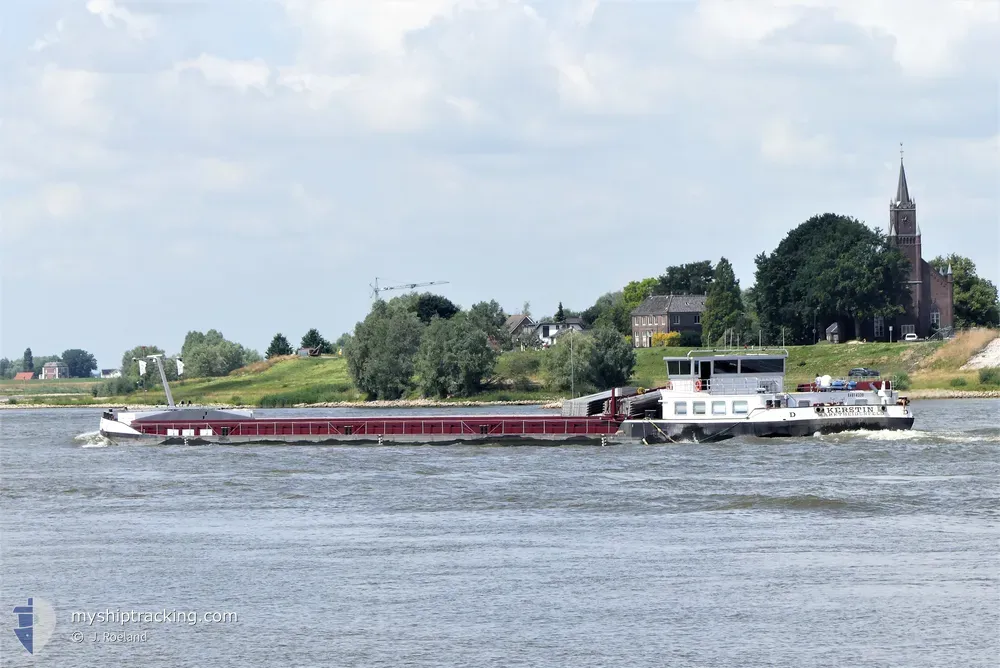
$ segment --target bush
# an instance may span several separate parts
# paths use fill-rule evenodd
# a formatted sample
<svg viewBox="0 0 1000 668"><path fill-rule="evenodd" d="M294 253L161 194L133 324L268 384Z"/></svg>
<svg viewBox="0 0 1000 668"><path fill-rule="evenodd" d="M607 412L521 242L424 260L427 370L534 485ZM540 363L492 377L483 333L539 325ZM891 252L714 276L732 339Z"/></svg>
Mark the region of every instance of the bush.
<svg viewBox="0 0 1000 668"><path fill-rule="evenodd" d="M981 368L978 373L979 383L985 385L1000 385L1000 367L987 367L985 368Z"/></svg>
<svg viewBox="0 0 1000 668"><path fill-rule="evenodd" d="M654 347L675 347L680 345L681 337L681 333L675 331L670 333L656 332L652 335L651 344Z"/></svg>
<svg viewBox="0 0 1000 668"><path fill-rule="evenodd" d="M685 330L680 333L680 340L678 345L682 347L699 347L701 344L701 335L698 331Z"/></svg>
<svg viewBox="0 0 1000 668"><path fill-rule="evenodd" d="M963 387L967 385L967 380L963 377L956 377L951 379L950 384L951 387Z"/></svg>
<svg viewBox="0 0 1000 668"><path fill-rule="evenodd" d="M542 355L541 351L525 350L509 352L501 356L498 362L496 372L501 378L510 382L516 390L527 391L533 387L532 377L540 373Z"/></svg>
<svg viewBox="0 0 1000 668"><path fill-rule="evenodd" d="M897 375L893 383L894 389L901 390L908 390L911 386L911 381L907 373L904 372Z"/></svg>
<svg viewBox="0 0 1000 668"><path fill-rule="evenodd" d="M291 407L297 404L309 404L342 401L355 398L349 394L353 386L349 383L331 383L307 387L283 393L279 393L262 396L257 402L257 406L263 408L276 408Z"/></svg>
<svg viewBox="0 0 1000 668"><path fill-rule="evenodd" d="M136 380L130 377L124 377L112 378L94 386L91 391L93 397L100 397L120 396L129 394L135 391L138 386Z"/></svg>

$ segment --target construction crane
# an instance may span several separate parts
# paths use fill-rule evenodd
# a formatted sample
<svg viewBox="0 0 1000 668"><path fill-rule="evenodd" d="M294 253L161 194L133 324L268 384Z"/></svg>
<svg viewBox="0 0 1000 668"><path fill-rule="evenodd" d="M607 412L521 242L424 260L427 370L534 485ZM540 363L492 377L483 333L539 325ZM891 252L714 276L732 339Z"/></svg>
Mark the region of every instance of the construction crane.
<svg viewBox="0 0 1000 668"><path fill-rule="evenodd" d="M374 284L370 284L372 298L378 298L381 291L405 289L412 289L422 287L435 285L448 284L450 281L435 281L416 283L412 283L388 286L379 286L378 279L376 276Z"/></svg>

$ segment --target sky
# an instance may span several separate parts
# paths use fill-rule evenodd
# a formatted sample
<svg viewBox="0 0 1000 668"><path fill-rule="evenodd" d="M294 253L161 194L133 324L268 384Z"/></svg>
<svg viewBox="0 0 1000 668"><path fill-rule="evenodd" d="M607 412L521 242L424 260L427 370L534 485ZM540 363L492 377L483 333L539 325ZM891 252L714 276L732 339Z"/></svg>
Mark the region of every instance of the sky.
<svg viewBox="0 0 1000 668"><path fill-rule="evenodd" d="M973 258L983 276L1000 284L1000 135L998 131L1000 0L807 1L377 0L6 0L0 9L0 354L15 359L29 345L36 356L78 347L94 352L101 367L117 367L124 349L150 344L178 353L186 331L213 329L261 353L279 330L295 343L312 326L332 340L365 316L371 303L370 283L448 282L433 289L463 306L492 298L514 313L528 300L535 316L590 306L599 295L679 263L728 257L744 288L753 284L754 256L772 250L793 227L819 212L847 214L885 231L903 147L910 192L917 203L925 259L952 252Z"/></svg>

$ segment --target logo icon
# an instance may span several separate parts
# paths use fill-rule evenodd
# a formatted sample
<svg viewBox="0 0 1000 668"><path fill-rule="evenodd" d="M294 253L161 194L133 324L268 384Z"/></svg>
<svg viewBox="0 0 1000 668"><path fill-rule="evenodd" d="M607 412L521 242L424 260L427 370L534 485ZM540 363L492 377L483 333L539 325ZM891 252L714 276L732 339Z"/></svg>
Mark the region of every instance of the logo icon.
<svg viewBox="0 0 1000 668"><path fill-rule="evenodd" d="M15 635L29 654L35 655L46 645L52 636L55 629L56 619L54 608L48 602L38 598L27 598L27 604L14 607L13 612L17 619L17 626L13 629Z"/></svg>

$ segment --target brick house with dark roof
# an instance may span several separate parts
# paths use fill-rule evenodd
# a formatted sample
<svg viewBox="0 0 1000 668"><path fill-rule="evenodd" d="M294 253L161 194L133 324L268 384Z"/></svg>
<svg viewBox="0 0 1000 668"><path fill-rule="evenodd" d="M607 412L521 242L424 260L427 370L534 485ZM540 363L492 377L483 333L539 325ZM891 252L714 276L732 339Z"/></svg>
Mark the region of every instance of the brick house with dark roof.
<svg viewBox="0 0 1000 668"><path fill-rule="evenodd" d="M705 309L706 295L655 295L649 297L631 312L633 347L651 347L653 333L667 333L675 331L694 331L700 334L702 329L701 317Z"/></svg>

